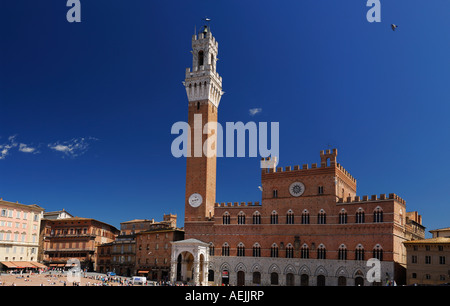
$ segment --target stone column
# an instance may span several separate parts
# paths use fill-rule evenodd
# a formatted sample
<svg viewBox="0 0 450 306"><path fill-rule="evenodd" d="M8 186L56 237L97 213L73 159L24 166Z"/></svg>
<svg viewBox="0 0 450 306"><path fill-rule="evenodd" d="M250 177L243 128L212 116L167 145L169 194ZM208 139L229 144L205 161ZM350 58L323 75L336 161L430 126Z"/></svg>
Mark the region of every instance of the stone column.
<svg viewBox="0 0 450 306"><path fill-rule="evenodd" d="M176 272L177 264L177 263L173 261L171 263L170 280L172 284L174 284L176 280L177 270Z"/></svg>
<svg viewBox="0 0 450 306"><path fill-rule="evenodd" d="M205 259L205 261L203 263L203 284L201 285L207 286L208 284L208 264Z"/></svg>
<svg viewBox="0 0 450 306"><path fill-rule="evenodd" d="M198 286L199 284L199 267L200 265L198 260L195 260L194 263L194 273L193 277L194 285Z"/></svg>

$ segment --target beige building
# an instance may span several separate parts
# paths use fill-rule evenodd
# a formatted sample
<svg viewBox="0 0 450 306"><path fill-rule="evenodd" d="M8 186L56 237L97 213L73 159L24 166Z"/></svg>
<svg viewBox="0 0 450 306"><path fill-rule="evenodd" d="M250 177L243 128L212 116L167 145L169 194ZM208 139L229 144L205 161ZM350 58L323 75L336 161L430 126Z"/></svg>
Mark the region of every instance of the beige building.
<svg viewBox="0 0 450 306"><path fill-rule="evenodd" d="M5 201L0 198L0 269L17 268L33 268L32 262L37 263L37 257L39 245L39 240L40 222L43 215L44 208L34 204L28 205Z"/></svg>
<svg viewBox="0 0 450 306"><path fill-rule="evenodd" d="M407 284L410 285L416 284L421 285L438 285L448 283L450 283L450 228L444 228L430 231L434 237L426 239L407 241L403 242L406 248L407 254Z"/></svg>

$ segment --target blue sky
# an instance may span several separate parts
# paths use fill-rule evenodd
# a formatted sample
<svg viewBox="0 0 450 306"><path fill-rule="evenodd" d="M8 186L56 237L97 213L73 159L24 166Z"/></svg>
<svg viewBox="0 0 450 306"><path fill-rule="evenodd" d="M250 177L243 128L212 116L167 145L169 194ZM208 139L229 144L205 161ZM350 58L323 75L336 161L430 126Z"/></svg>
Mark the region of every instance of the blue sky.
<svg viewBox="0 0 450 306"><path fill-rule="evenodd" d="M187 120L187 98L183 84L185 68L191 66L191 36L202 24L202 18L209 16L213 34L219 42L218 71L223 78L224 95L219 108L219 122L280 122L280 166L320 162L319 150L338 147L338 160L358 181L358 195L396 193L407 201L407 211L419 211L428 230L450 226L450 164L447 157L450 151L450 76L450 36L449 1L381 1L381 23L368 23L366 1L234 1L159 1L81 0L81 23L67 23L65 1L3 0L0 4L0 198L27 204L35 203L50 211L64 208L75 215L94 218L119 227L121 222L137 218L161 220L163 213L175 213L179 216L178 226L184 225L185 160L171 156L170 146L175 137L169 133L174 122ZM220 158L217 167L217 202L261 201L259 158ZM248 111L259 107L262 111L252 116ZM394 33L390 27L391 22L400 25Z"/></svg>

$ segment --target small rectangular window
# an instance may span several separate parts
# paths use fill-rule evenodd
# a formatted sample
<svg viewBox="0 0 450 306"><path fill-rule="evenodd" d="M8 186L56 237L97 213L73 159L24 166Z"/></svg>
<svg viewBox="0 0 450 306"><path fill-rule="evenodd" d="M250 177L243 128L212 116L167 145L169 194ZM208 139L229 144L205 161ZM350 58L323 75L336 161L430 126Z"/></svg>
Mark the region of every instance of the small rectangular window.
<svg viewBox="0 0 450 306"><path fill-rule="evenodd" d="M273 198L277 198L278 196L278 190L274 189L273 192Z"/></svg>

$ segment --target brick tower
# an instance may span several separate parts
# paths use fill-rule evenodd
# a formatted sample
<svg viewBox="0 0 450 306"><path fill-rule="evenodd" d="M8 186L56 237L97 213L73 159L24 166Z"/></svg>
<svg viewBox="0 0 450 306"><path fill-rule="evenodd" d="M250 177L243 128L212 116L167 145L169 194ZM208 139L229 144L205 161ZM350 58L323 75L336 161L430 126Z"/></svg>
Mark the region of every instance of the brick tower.
<svg viewBox="0 0 450 306"><path fill-rule="evenodd" d="M185 215L185 221L204 221L213 216L216 191L216 142L212 143L206 142L212 140L217 130L218 107L222 94L222 79L216 71L216 66L218 50L218 43L212 35L209 26L205 25L200 32L192 37L192 52L193 59L192 68L187 68L184 84L187 94L189 103L188 108L188 123L191 129L188 139L189 144L187 161L186 176Z"/></svg>

